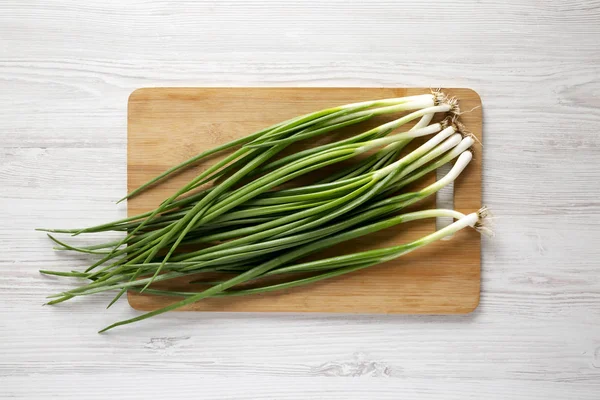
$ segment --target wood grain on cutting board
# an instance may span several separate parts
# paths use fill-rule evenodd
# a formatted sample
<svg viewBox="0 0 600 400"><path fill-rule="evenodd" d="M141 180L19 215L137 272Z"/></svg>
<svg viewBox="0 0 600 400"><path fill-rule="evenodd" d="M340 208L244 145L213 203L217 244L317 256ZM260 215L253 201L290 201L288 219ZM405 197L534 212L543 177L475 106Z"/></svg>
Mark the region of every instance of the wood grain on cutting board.
<svg viewBox="0 0 600 400"><path fill-rule="evenodd" d="M298 115L333 106L365 100L428 93L429 88L145 88L133 91L128 103L128 191L132 190L163 171L202 151ZM449 240L443 240L387 263L333 279L284 291L251 296L207 299L182 309L200 311L266 311L443 314L467 313L475 309L479 303L480 280L480 236L474 230L463 230ZM430 220L399 225L337 246L319 254L327 256L401 244L432 232L436 221ZM480 145L476 145L472 162L455 183L454 208L465 213L476 211L481 205L482 154ZM128 216L150 210L201 171L220 159L216 156L168 180L128 202ZM443 89L448 95L458 97L463 113L461 120L481 142L482 126L481 102L477 93L469 89ZM130 292L128 296L131 306L140 310L150 310L162 307L179 299L139 294ZM344 134L359 132L394 118L387 115L345 130ZM182 280L164 283L160 287L181 290L200 289ZM418 204L418 208L435 208L435 198ZM331 134L313 141L309 145L330 140ZM432 182L434 177L430 176L427 182Z"/></svg>

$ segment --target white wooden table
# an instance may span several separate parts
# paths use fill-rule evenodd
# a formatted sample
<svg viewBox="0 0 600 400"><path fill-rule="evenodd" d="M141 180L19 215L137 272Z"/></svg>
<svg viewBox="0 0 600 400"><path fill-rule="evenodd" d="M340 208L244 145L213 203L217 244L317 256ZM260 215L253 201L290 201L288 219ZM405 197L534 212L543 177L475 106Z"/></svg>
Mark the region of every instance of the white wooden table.
<svg viewBox="0 0 600 400"><path fill-rule="evenodd" d="M416 2L382 1L168 1L164 0L40 1L1 0L0 15L0 398L121 399L311 399L600 399L600 9L599 1L541 1L503 0ZM78 227L122 217L126 210L113 202L125 193L126 159L126 99L133 88L152 86L462 86L477 89L484 102L484 198L497 217L496 238L484 242L481 305L474 314L462 316L344 316L173 313L101 336L96 329L136 313L123 301L105 311L110 294L53 307L42 307L45 295L70 287L68 282L40 276L39 268L72 269L83 262L52 251L50 242L34 227Z"/></svg>

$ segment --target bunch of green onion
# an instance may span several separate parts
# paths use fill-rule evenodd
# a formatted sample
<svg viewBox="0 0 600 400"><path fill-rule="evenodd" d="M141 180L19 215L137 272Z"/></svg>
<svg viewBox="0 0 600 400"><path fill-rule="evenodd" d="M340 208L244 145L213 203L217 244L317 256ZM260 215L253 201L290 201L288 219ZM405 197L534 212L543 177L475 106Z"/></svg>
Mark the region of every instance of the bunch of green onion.
<svg viewBox="0 0 600 400"><path fill-rule="evenodd" d="M230 150L230 154L201 173L152 211L109 223L83 229L43 231L75 235L112 231L125 232L124 237L116 241L85 247L77 247L48 235L58 245L57 249L91 254L100 258L83 271L40 271L45 274L88 279L89 283L75 289L51 296L51 305L76 297L113 290L119 291L109 306L128 290L183 299L166 307L109 326L101 331L138 321L211 297L250 295L300 286L359 270L394 259L467 227L481 229L485 210L466 215L452 210L435 209L401 213L403 209L432 195L455 180L471 161L473 138L464 134L455 122L459 113L457 101L438 93L362 102L326 109L288 120L202 153L168 170L127 195L123 200L138 195L148 188L213 154ZM409 221L449 216L457 221L412 243L304 262L304 257L336 244ZM283 157L276 157L290 145L383 115L406 113L389 122L346 139L302 150ZM282 188L281 186L311 172L343 161L352 163L323 179L305 185ZM417 191L405 191L406 187L444 165L453 162L453 167L445 177ZM202 290L181 292L155 289L151 283L184 277ZM220 281L206 282L198 277L207 272L222 272L227 278ZM403 151L409 142L418 137L427 137L426 141L411 152ZM261 277L278 276L278 283L266 283ZM449 116L441 122L431 123L436 114ZM402 129L412 121L416 122L411 129Z"/></svg>

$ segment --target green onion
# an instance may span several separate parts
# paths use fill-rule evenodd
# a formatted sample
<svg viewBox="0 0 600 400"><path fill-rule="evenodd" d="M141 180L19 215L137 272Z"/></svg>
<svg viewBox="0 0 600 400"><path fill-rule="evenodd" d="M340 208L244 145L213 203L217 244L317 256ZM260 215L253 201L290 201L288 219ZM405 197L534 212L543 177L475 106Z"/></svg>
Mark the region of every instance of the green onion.
<svg viewBox="0 0 600 400"><path fill-rule="evenodd" d="M330 239L327 243L321 242L303 247L289 253L283 257L278 257L273 260L262 264L227 281L213 286L201 292L194 294L183 300L160 309L146 313L137 317L115 323L99 331L100 334L116 327L140 321L193 303L208 297L213 297L238 284L265 273L286 262L292 261L302 256L332 245L370 232L374 228L370 226L352 231L339 237ZM404 245L391 247L391 248L359 253L346 257L348 261L356 262L361 259L368 260L360 269L394 259L442 238L449 236L466 227L475 227L479 220L479 213L473 213L463 217L456 222L432 234L426 236L414 242ZM392 224L423 218L454 215L455 211L447 210L428 210L397 217L387 223ZM252 294L261 293L266 290L263 288L256 290L247 289L246 294ZM347 267L342 273L354 272L360 268ZM325 279L342 274L331 274L320 278ZM299 283L302 284L311 283L316 280ZM283 287L278 287L270 290L281 290Z"/></svg>
<svg viewBox="0 0 600 400"><path fill-rule="evenodd" d="M230 154L198 175L153 210L120 220L83 229L42 229L50 233L85 234L109 231L127 232L123 239L89 246L76 246L48 234L59 250L88 254L101 257L82 272L40 271L45 274L85 279L90 282L77 288L51 296L48 304L55 304L74 298L114 290L120 291L108 307L128 289L157 295L185 297L182 301L132 319L111 325L102 331L150 317L210 297L249 295L300 286L359 270L396 258L468 226L487 232L482 226L483 213L464 215L451 210L428 210L396 215L399 211L430 196L455 180L471 161L472 137L462 138L462 125L458 122L431 123L435 113L459 114L456 102L439 93L362 102L330 108L290 119L202 153L166 171L127 195L123 200L137 195L178 171L193 165L210 155L232 149ZM393 247L306 262L302 258L338 243L412 220L440 216L456 218L457 222L417 241ZM310 148L276 159L277 155L291 144L361 123L375 116L410 111L410 113L346 139ZM183 277L191 278L206 272L224 272L231 278L219 281L193 281L209 287L200 292L185 292L155 289L151 284ZM322 180L297 187L280 189L281 185L316 170L341 163L352 163ZM429 186L413 192L401 192L404 187L455 159L455 164L447 175ZM244 289L238 286L273 274L282 278L283 282ZM403 154L403 150L414 138L433 135L414 150ZM394 133L403 126L420 118L412 129ZM297 272L313 274L300 279L292 277ZM198 191L199 186L213 184L207 189Z"/></svg>

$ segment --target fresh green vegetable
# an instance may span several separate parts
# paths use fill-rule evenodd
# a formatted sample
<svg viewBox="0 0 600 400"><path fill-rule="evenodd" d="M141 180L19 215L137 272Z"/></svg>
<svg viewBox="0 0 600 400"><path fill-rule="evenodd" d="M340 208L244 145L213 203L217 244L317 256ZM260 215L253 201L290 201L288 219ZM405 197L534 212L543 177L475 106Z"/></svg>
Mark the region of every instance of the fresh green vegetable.
<svg viewBox="0 0 600 400"><path fill-rule="evenodd" d="M166 296L178 296L184 299L167 307L110 326L101 331L147 318L212 296L240 296L290 288L345 274L396 258L468 226L483 229L480 225L484 212L464 215L451 210L429 210L393 215L401 210L430 196L455 180L470 163L473 138L462 137L460 125L453 122L458 114L456 102L439 93L363 102L326 109L291 119L202 153L166 171L130 193L122 200L136 196L176 172L194 165L210 155L226 150L236 150L197 176L153 210L109 223L81 229L44 230L51 233L68 233L75 235L111 231L126 232L122 239L90 246L76 246L49 234L59 250L72 251L100 257L84 271L40 271L45 274L85 279L90 282L78 288L51 296L48 304L55 304L77 297L115 290L119 292L109 306L128 290ZM417 241L394 247L305 262L299 259L338 243L412 220L441 216L456 218L457 222ZM410 111L410 113L346 139L306 149L277 159L280 152L290 145L383 115ZM150 287L153 283L189 276L192 281L205 272L223 272L229 277L225 280L200 283L207 289L197 292L178 292ZM308 173L340 162L352 163L323 179L306 185L286 188L280 186ZM455 165L444 178L422 189L411 192L401 192L405 187L455 159ZM413 151L403 151L413 139L433 135ZM434 114L450 112L454 119L431 124ZM263 276L277 276L284 281L274 284L259 284ZM418 119L414 127L399 133L395 131ZM260 285L251 288L239 286L249 281ZM312 276L297 278L297 272L308 273ZM198 191L199 186L212 183L208 189Z"/></svg>

